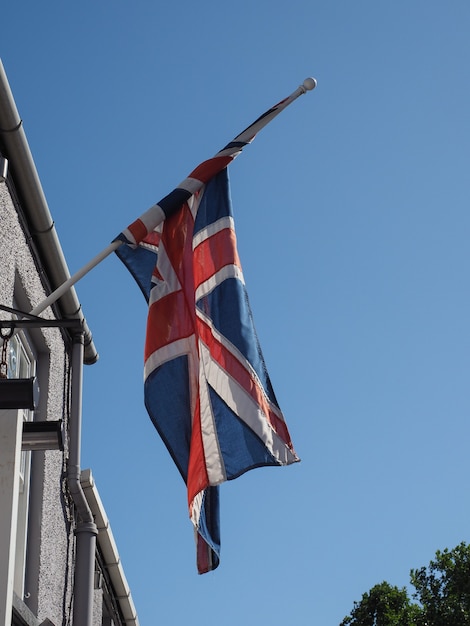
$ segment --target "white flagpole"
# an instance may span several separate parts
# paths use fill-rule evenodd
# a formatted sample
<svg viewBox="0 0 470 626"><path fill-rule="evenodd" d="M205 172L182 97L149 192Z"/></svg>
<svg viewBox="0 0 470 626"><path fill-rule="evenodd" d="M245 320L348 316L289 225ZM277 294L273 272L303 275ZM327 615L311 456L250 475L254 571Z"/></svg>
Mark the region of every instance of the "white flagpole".
<svg viewBox="0 0 470 626"><path fill-rule="evenodd" d="M84 266L68 279L33 309L31 310L30 314L37 316L49 306L55 302L77 282L120 246L123 242L121 240L117 240L108 245L102 252L97 255Z"/></svg>
<svg viewBox="0 0 470 626"><path fill-rule="evenodd" d="M77 282L120 246L124 242L120 240L115 240L72 276L68 279L33 309L29 314L37 316L49 306L55 302ZM313 78L306 78L300 86L289 96L283 100L260 118L234 139L232 143L243 140L249 143L259 131L263 128L284 109L300 96L315 88L318 82ZM227 148L220 151L216 156L230 152L235 156L240 152L241 148L237 148L228 144ZM164 214L162 210L160 222L164 220ZM159 226L155 222L154 227Z"/></svg>

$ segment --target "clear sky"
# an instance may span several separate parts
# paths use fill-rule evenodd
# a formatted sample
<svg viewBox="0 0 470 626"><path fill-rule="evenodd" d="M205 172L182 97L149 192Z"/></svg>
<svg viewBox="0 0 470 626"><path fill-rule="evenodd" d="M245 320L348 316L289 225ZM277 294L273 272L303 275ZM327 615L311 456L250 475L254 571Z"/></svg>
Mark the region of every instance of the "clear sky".
<svg viewBox="0 0 470 626"><path fill-rule="evenodd" d="M309 75L317 77L318 88L299 99L266 128L231 166L230 173L239 250L260 340L274 387L302 462L291 467L258 469L221 487L222 557L218 571L198 577L184 485L144 411L142 376L145 303L133 280L115 256L108 259L76 286L101 359L85 373L82 466L91 467L110 520L142 626L289 624L337 626L363 592L384 579L399 586L407 585L409 569L427 564L437 550L470 540L470 386L469 203L470 5L467 0L330 1L296 0L278 4L264 0L155 2L150 0L83 2L21 1L2 6L0 51L71 273L81 267L149 206L173 189L199 162L211 156L266 109L293 91Z"/></svg>

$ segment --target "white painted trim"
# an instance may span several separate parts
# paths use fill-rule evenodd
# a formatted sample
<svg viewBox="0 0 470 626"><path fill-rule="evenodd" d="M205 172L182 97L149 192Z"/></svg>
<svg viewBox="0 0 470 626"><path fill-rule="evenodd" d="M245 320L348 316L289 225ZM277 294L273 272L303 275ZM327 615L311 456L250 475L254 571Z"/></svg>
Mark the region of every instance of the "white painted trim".
<svg viewBox="0 0 470 626"><path fill-rule="evenodd" d="M19 477L23 418L18 410L2 410L0 414L0 481L0 626L11 626L12 604L15 558L19 488Z"/></svg>

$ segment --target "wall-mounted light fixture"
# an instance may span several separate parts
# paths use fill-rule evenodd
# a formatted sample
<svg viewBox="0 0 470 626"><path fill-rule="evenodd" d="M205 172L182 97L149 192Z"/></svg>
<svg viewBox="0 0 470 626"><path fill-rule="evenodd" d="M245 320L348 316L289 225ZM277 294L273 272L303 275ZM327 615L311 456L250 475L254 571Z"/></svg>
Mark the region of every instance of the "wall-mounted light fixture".
<svg viewBox="0 0 470 626"><path fill-rule="evenodd" d="M23 427L22 446L22 450L32 451L35 450L64 450L63 424L61 420L39 421L24 422ZM14 410L25 409L33 410L37 407L39 394L39 388L35 377L27 379L0 379L0 409Z"/></svg>
<svg viewBox="0 0 470 626"><path fill-rule="evenodd" d="M59 419L58 421L42 421L24 422L23 427L22 446L22 450L30 451L39 450L64 450L63 423Z"/></svg>
<svg viewBox="0 0 470 626"><path fill-rule="evenodd" d="M18 379L0 378L0 409L26 409L33 410L37 407L39 395L39 388L36 377L24 379Z"/></svg>

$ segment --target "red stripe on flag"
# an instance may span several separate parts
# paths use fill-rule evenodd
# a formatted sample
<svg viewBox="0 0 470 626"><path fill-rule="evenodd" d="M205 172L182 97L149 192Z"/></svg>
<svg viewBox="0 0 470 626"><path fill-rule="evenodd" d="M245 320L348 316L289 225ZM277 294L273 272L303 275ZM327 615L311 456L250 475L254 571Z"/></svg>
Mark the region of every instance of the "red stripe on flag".
<svg viewBox="0 0 470 626"><path fill-rule="evenodd" d="M128 229L131 233L134 239L137 244L139 243L147 236L148 232L146 227L143 222L139 219L135 220L132 224L128 226Z"/></svg>
<svg viewBox="0 0 470 626"><path fill-rule="evenodd" d="M186 304L184 295L182 291L177 291L152 303L149 309L144 357L146 361L150 355L157 350L177 340L191 336L194 332L193 319L186 313Z"/></svg>
<svg viewBox="0 0 470 626"><path fill-rule="evenodd" d="M236 248L236 238L233 229L229 228L225 228L204 240L202 243L195 248L193 256L195 288L196 289L205 281L222 268L228 265L235 265L241 268L240 260Z"/></svg>
<svg viewBox="0 0 470 626"><path fill-rule="evenodd" d="M197 533L197 544L196 548L197 556L197 568L199 574L203 574L213 570L212 561L211 555L212 553L211 549L199 533Z"/></svg>
<svg viewBox="0 0 470 626"><path fill-rule="evenodd" d="M205 161L196 167L189 176L189 178L193 178L202 182L202 183L206 183L216 174L226 167L233 160L234 156L227 156L217 157L217 156Z"/></svg>
<svg viewBox="0 0 470 626"><path fill-rule="evenodd" d="M191 437L190 451L188 467L187 490L190 515L192 515L192 504L196 495L208 487L209 483L205 461L201 429L200 410L199 397L195 409L195 414L193 419ZM198 532L196 538L197 563L198 573L201 574L206 573L212 570L212 552L210 547Z"/></svg>
<svg viewBox="0 0 470 626"><path fill-rule="evenodd" d="M157 231L154 230L149 233L144 239L141 243L148 244L157 248L158 248L159 245L161 240L161 233Z"/></svg>
<svg viewBox="0 0 470 626"><path fill-rule="evenodd" d="M199 396L195 408L195 414L193 418L191 437L190 451L188 467L188 477L187 481L188 501L190 507L193 500L197 494L209 486L209 482L205 460L201 428Z"/></svg>

